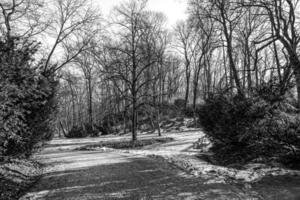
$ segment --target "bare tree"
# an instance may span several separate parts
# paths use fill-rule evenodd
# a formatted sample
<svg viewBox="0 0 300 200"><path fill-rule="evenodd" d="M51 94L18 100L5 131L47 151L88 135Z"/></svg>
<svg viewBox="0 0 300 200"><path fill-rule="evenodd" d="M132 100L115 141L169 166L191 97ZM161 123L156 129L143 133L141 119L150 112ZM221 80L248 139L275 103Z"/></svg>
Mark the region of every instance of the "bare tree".
<svg viewBox="0 0 300 200"><path fill-rule="evenodd" d="M53 9L49 17L53 18L52 19L52 23L50 28L48 31L48 35L54 39L54 42L51 47L50 50L45 59L45 70L49 69L51 64L56 64L56 66L50 71L54 72L63 67L74 60L79 54L87 50L91 41L99 31L100 16L98 12L92 6L89 1L81 0L54 0L52 5ZM62 58L59 62L55 62L52 60L53 56ZM64 50L64 56L58 56L57 52Z"/></svg>
<svg viewBox="0 0 300 200"><path fill-rule="evenodd" d="M298 97L298 105L300 108L300 70L299 47L300 40L299 29L299 12L298 14L299 6L299 0L282 0L266 1L256 0L254 1L241 1L242 5L245 6L259 8L263 9L263 14L268 17L268 20L271 26L270 31L272 34L264 40L272 41L268 43L271 44L275 40L279 40L282 44L287 52L291 67L292 67L296 81Z"/></svg>
<svg viewBox="0 0 300 200"><path fill-rule="evenodd" d="M237 91L240 96L244 96L244 92L241 86L239 72L238 68L236 64L236 60L234 48L234 36L237 26L240 22L240 20L244 13L242 9L238 9L235 5L233 1L219 0L207 1L195 0L190 1L190 5L195 7L198 14L204 18L208 18L213 20L217 23L215 31L219 30L223 37L220 40L224 40L228 59L229 63L230 73L231 71L232 79L234 80Z"/></svg>
<svg viewBox="0 0 300 200"><path fill-rule="evenodd" d="M191 79L191 64L193 56L196 50L195 46L193 44L194 40L191 27L189 27L187 23L183 22L179 22L175 28L175 32L177 40L175 45L184 58L185 70L185 80L186 84L185 95L185 106L186 108L189 100L190 85Z"/></svg>
<svg viewBox="0 0 300 200"><path fill-rule="evenodd" d="M219 45L217 39L216 41L215 26L214 21L211 19L202 20L201 16L195 15L195 12L192 19L191 17L189 22L193 28L192 30L194 35L195 41L194 40L195 49L193 57L194 61L193 66L194 64L194 69L193 92L193 109L196 110L196 101L198 96L200 73L203 70L204 79L206 80L205 86L204 86L206 90L204 94L204 97L210 93L210 88L212 84L211 61L212 56L214 51Z"/></svg>
<svg viewBox="0 0 300 200"><path fill-rule="evenodd" d="M93 109L93 92L94 88L93 83L96 75L96 60L94 56L93 51L83 51L75 60L76 64L78 65L83 73L85 80L85 82L88 106L87 107L88 119L88 123L90 127L94 128ZM96 45L95 43L93 44L89 44L92 45Z"/></svg>
<svg viewBox="0 0 300 200"><path fill-rule="evenodd" d="M108 65L108 71L115 87L118 88L119 92L123 92L122 96L130 102L129 106L131 107L131 119L132 139L133 141L137 140L137 136L136 132L137 126L137 111L142 104L141 100L148 95L142 92L148 82L158 78L153 76L149 79L144 79L146 71L150 68L155 66L159 61L159 56L157 56L157 52L154 45L150 45L153 40L149 41L149 37L152 33L151 30L155 29L155 24L152 23L150 13L145 11L146 1L130 1L123 4L115 9L116 15L116 19L114 23L118 26L119 30L117 34L119 40L109 46L110 56L110 60L113 64ZM120 88L119 83L120 79L124 88L125 89Z"/></svg>
<svg viewBox="0 0 300 200"><path fill-rule="evenodd" d="M0 4L1 17L0 18L0 30L2 35L8 40L12 37L20 37L23 39L33 39L33 37L38 35L43 32L49 27L50 21L43 17L43 11L46 6L43 1L33 0L3 0Z"/></svg>

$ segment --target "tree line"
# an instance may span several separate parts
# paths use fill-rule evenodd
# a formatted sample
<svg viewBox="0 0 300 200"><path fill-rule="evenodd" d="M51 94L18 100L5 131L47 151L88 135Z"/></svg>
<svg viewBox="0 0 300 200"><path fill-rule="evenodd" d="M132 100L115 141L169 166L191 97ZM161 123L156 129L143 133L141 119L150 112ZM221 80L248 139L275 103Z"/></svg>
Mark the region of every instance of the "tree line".
<svg viewBox="0 0 300 200"><path fill-rule="evenodd" d="M131 131L133 140L137 140L137 130L139 122L149 118L160 134L160 120L163 107L172 103L177 99L182 99L185 109L195 113L200 102L210 99L215 94L225 93L245 98L253 96L265 84L272 84L275 100L288 95L292 98L296 93L295 104L300 107L300 65L298 52L299 40L298 0L188 0L187 19L178 22L173 28L168 28L166 15L147 9L147 0L132 0L122 2L113 9L108 20L103 17L92 1L76 0L55 0L50 2L33 0L6 0L0 3L1 13L0 21L1 39L3 43L10 44L18 38L27 43L37 42L36 51L30 56L32 60L27 67L58 82L54 94L57 106L56 117L53 123L57 132L67 135L75 127L84 127L84 129L112 132L112 128L119 126L119 130ZM16 50L13 45L9 47L12 51Z"/></svg>

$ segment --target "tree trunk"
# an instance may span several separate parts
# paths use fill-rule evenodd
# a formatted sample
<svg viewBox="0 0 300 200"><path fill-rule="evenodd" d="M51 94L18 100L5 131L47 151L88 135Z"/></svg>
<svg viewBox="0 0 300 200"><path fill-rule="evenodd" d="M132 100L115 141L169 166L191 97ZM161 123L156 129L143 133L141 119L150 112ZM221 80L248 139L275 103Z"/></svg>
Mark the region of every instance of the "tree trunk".
<svg viewBox="0 0 300 200"><path fill-rule="evenodd" d="M136 141L137 140L136 127L136 103L133 103L132 110L132 141Z"/></svg>
<svg viewBox="0 0 300 200"><path fill-rule="evenodd" d="M209 58L205 58L207 59L205 63L204 64L205 70L206 72L204 73L207 73L206 78L207 84L206 82L207 86L207 97L209 97L211 92L212 78L211 68L210 61L211 55L208 56L210 56Z"/></svg>
<svg viewBox="0 0 300 200"><path fill-rule="evenodd" d="M158 131L158 135L160 138L161 134L160 125L159 126L160 120L160 111L158 106L156 109L156 126Z"/></svg>
<svg viewBox="0 0 300 200"><path fill-rule="evenodd" d="M88 110L89 124L92 128L93 130L93 114L92 99L92 89L91 82L91 78L89 78L88 81L88 85L89 99L89 103L88 103L89 105Z"/></svg>
<svg viewBox="0 0 300 200"><path fill-rule="evenodd" d="M132 82L131 86L132 102L132 140L134 143L137 139L137 135L136 131L137 127L136 121L137 122L137 99L137 79L136 81L137 75L137 66L136 47L135 42L136 44L136 38L134 26L132 26L131 35L131 57L132 65L131 76Z"/></svg>
<svg viewBox="0 0 300 200"><path fill-rule="evenodd" d="M165 100L165 75L163 75L162 80L162 87L161 98L162 98L161 102L162 104Z"/></svg>
<svg viewBox="0 0 300 200"><path fill-rule="evenodd" d="M300 63L298 62L294 64L293 65L295 78L296 80L297 95L298 101L298 108L300 108Z"/></svg>
<svg viewBox="0 0 300 200"><path fill-rule="evenodd" d="M152 118L153 114L151 111L150 113L148 113L150 117L149 116L151 128L154 132L155 131L155 127L153 117Z"/></svg>
<svg viewBox="0 0 300 200"><path fill-rule="evenodd" d="M189 97L190 83L190 74L188 71L186 74L186 84L185 99L185 109L187 106Z"/></svg>
<svg viewBox="0 0 300 200"><path fill-rule="evenodd" d="M252 89L252 82L251 67L251 56L248 39L247 37L246 44L246 56L245 54L246 58L245 57L246 61L247 75L247 77L248 91L251 91Z"/></svg>
<svg viewBox="0 0 300 200"><path fill-rule="evenodd" d="M238 95L243 96L243 93L241 88L240 83L238 72L235 65L233 58L232 51L231 40L230 42L229 40L227 45L228 45L227 49L229 58L229 63L232 75L232 77L236 85L238 93Z"/></svg>
<svg viewBox="0 0 300 200"><path fill-rule="evenodd" d="M127 132L127 110L126 107L123 113L123 118L124 128L124 132L122 133L126 134Z"/></svg>
<svg viewBox="0 0 300 200"><path fill-rule="evenodd" d="M193 94L193 110L195 110L196 106L197 97L197 93L198 81L194 81L194 86L193 91L194 89Z"/></svg>
<svg viewBox="0 0 300 200"><path fill-rule="evenodd" d="M233 56L232 39L232 30L229 28L228 30L226 18L224 12L224 10L221 10L221 16L223 21L222 24L224 29L224 33L227 45L227 52L229 60L229 65L231 70L232 76L236 85L236 86L238 93L239 96L244 96L244 94L240 84L239 76L238 71L235 64Z"/></svg>
<svg viewBox="0 0 300 200"><path fill-rule="evenodd" d="M67 134L65 130L61 121L59 123L64 136L67 137Z"/></svg>
<svg viewBox="0 0 300 200"><path fill-rule="evenodd" d="M71 90L72 102L72 127L74 127L76 123L76 119L75 104L75 97L74 92L72 87L70 85Z"/></svg>
<svg viewBox="0 0 300 200"><path fill-rule="evenodd" d="M132 79L132 84L131 88L132 98L132 141L136 141L137 140L137 136L136 132L137 126L136 122L137 122L137 104L136 84L136 80L135 82L136 76L136 69L135 60L135 56L133 56L133 62ZM133 55L135 55L134 53Z"/></svg>

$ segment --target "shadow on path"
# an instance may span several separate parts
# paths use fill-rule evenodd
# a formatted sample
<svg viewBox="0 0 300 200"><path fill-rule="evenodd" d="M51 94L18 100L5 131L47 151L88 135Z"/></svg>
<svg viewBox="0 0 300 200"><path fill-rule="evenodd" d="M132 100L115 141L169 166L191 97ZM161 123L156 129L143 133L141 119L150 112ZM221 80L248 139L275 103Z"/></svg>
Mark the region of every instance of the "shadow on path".
<svg viewBox="0 0 300 200"><path fill-rule="evenodd" d="M54 140L41 152L36 156L45 166L45 173L41 180L20 200L36 200L40 199L53 200L78 200L101 199L126 199L130 200L173 199L178 200L183 199L194 200L209 199L232 200L239 199L244 200L249 199L253 200L258 199L299 199L300 195L299 184L299 178L289 179L289 177L266 177L261 181L253 185L253 189L245 189L244 185L240 186L227 184L204 184L208 182L202 178L187 175L174 166L160 160L155 160L144 156L153 153L158 154L187 157L191 158L199 152L191 148L194 142L203 135L200 131L188 133L167 135L175 138L176 140L170 143L150 145L140 150L131 152L123 153L111 150L79 151L73 150L77 146L83 146L87 144L93 144L100 141L111 141L128 139L128 136L120 137L108 137L78 140ZM147 138L154 137L154 135L144 135L143 138ZM259 198L258 193L264 197Z"/></svg>
<svg viewBox="0 0 300 200"><path fill-rule="evenodd" d="M217 184L204 185L202 181L193 177L189 177L176 168L166 163L139 156L126 155L110 152L79 152L58 152L53 154L53 158L49 154L41 159L50 166L55 166L46 170L46 174L27 195L21 199L76 199L80 200L91 199L247 199L242 194L241 190L233 186Z"/></svg>

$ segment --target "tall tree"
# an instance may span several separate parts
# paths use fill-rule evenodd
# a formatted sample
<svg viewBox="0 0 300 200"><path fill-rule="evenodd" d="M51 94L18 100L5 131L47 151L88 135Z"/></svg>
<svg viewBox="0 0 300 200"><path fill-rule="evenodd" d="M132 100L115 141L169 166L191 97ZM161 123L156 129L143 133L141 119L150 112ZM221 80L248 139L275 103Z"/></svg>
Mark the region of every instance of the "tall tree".
<svg viewBox="0 0 300 200"><path fill-rule="evenodd" d="M51 45L49 52L46 53L45 60L45 69L48 69L51 63L57 65L50 70L54 72L60 69L70 63L81 53L85 51L89 48L89 44L95 36L99 31L101 21L100 16L98 12L89 1L83 0L55 0L49 3L49 7L52 9L48 17L52 19L52 22L47 35L48 37L52 37L54 41ZM54 62L53 57L60 58L58 62ZM57 54L63 50L64 54L62 56Z"/></svg>
<svg viewBox="0 0 300 200"><path fill-rule="evenodd" d="M298 97L298 107L300 107L300 70L299 47L300 40L299 27L299 12L298 14L299 6L299 0L268 0L264 1L260 0L255 0L253 1L241 1L242 5L250 7L260 8L263 9L263 14L267 16L271 27L269 31L270 33L270 37L265 39L270 41L277 40L281 42L284 47L289 59L296 81Z"/></svg>
<svg viewBox="0 0 300 200"><path fill-rule="evenodd" d="M191 28L187 23L183 22L179 22L175 28L176 42L175 46L183 56L184 57L185 73L185 80L186 84L185 93L185 106L186 108L189 101L189 97L191 78L191 72L192 74L191 65L192 59L196 49L193 43L194 42Z"/></svg>
<svg viewBox="0 0 300 200"><path fill-rule="evenodd" d="M240 96L244 96L244 92L241 85L239 71L238 67L236 64L236 58L234 48L234 36L237 26L240 22L240 20L243 15L243 10L236 7L233 1L219 0L214 0L210 1L206 0L205 1L201 0L191 0L190 5L195 8L197 13L203 17L201 18L208 18L214 20L218 25L214 27L216 27L216 31L220 30L219 31L222 35L221 40L224 40L228 59L229 63L229 67L231 74L231 79L233 79L238 93Z"/></svg>
<svg viewBox="0 0 300 200"><path fill-rule="evenodd" d="M142 100L147 95L143 91L148 83L157 79L157 76L145 79L145 73L151 68L155 67L160 61L159 51L157 51L157 46L151 43L153 42L152 38L156 24L154 19L152 18L157 16L145 11L147 1L129 1L115 8L116 18L114 23L118 28L118 39L108 47L111 54L110 59L113 64L109 65L108 71L113 82L120 92L124 92L122 97L129 101L131 110L131 121L132 139L133 141L137 140L137 112L139 107L143 105ZM127 90L125 92L116 84L120 79Z"/></svg>

